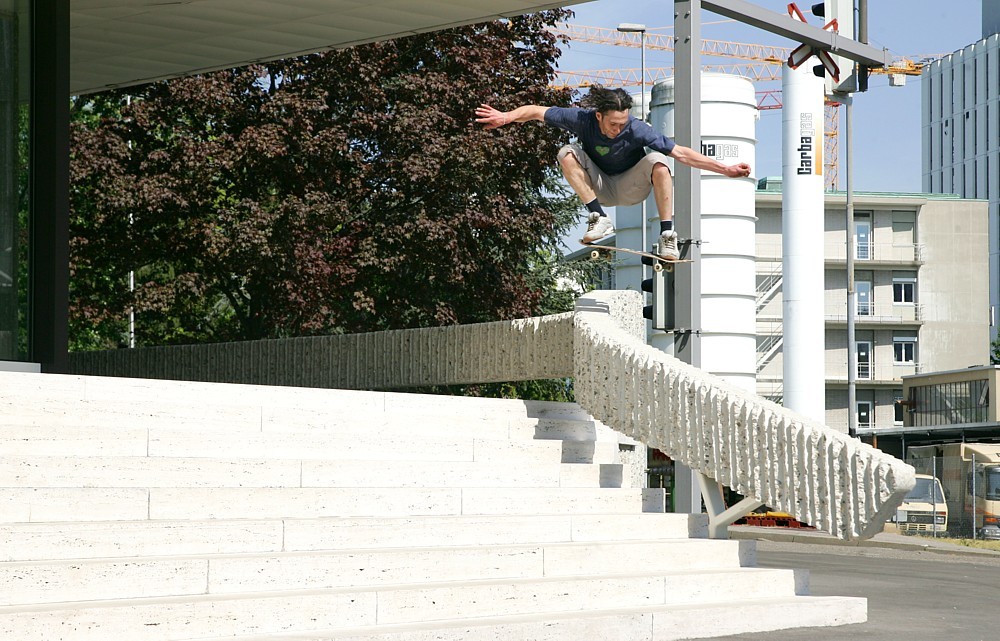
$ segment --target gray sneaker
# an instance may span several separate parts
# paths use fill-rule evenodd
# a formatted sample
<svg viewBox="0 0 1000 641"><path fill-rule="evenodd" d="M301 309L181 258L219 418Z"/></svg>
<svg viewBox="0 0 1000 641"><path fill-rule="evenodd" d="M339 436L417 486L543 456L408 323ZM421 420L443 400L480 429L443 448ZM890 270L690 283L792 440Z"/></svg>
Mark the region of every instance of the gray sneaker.
<svg viewBox="0 0 1000 641"><path fill-rule="evenodd" d="M679 254L677 241L678 237L674 230L661 232L658 248L658 253L660 257L670 260L679 260Z"/></svg>
<svg viewBox="0 0 1000 641"><path fill-rule="evenodd" d="M592 243L611 234L615 231L609 217L605 216L601 216L594 212L590 212L588 219L588 225L587 230L582 239L584 243Z"/></svg>

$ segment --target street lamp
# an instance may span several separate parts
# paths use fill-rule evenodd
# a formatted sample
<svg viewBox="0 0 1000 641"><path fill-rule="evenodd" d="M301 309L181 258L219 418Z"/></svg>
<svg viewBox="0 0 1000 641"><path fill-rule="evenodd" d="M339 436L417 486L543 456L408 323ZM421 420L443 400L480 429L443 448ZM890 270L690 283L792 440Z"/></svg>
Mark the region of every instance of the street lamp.
<svg viewBox="0 0 1000 641"><path fill-rule="evenodd" d="M620 23L617 28L617 31L623 33L640 33L641 53L640 88L641 109L640 114L641 120L647 121L645 93L645 51L646 27L644 24L632 23ZM646 198L641 202L641 235L642 251L649 251L647 235L647 228L648 224ZM643 264L641 268L642 272L642 279L646 279L646 266Z"/></svg>
<svg viewBox="0 0 1000 641"><path fill-rule="evenodd" d="M623 33L640 33L641 55L641 75L640 80L641 102L641 119L645 121L646 117L645 98L645 53L646 27L644 24L630 23L620 23L616 30Z"/></svg>

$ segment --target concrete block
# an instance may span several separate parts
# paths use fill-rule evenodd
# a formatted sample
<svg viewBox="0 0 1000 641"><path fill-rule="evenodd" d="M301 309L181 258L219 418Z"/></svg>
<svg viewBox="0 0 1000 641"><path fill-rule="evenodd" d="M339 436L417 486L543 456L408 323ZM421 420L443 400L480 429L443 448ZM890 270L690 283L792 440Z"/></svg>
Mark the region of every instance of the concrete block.
<svg viewBox="0 0 1000 641"><path fill-rule="evenodd" d="M283 524L281 520L237 520L179 521L147 521L64 522L0 524L0 541L6 542L0 549L0 561L24 561L121 557L163 556L278 552L283 549Z"/></svg>
<svg viewBox="0 0 1000 641"><path fill-rule="evenodd" d="M400 461L386 462L364 461L303 461L302 466L302 487L433 487L444 488L481 487L499 488L512 487L559 487L562 474L561 465L557 463L542 464L538 463L505 463Z"/></svg>
<svg viewBox="0 0 1000 641"><path fill-rule="evenodd" d="M40 426L5 426L0 426L0 451L5 456L17 457L30 456L143 456L147 453L148 430L141 428L120 428L110 431L95 427L65 426L56 427Z"/></svg>
<svg viewBox="0 0 1000 641"><path fill-rule="evenodd" d="M752 548L741 546L739 541L675 539L674 540L622 541L595 543L553 544L544 546L545 556L544 572L547 577L586 575L596 576L617 574L627 569L651 573L666 573L701 570L735 569L749 565L753 560Z"/></svg>
<svg viewBox="0 0 1000 641"><path fill-rule="evenodd" d="M703 514L692 515L668 513L634 513L630 514L601 515L573 515L572 520L572 541L613 541L635 539L646 540L684 538L691 537L701 539L708 537L708 516Z"/></svg>
<svg viewBox="0 0 1000 641"><path fill-rule="evenodd" d="M312 460L403 461L415 460L430 461L474 461L474 439L461 437L421 438L410 436L403 438L386 438L378 433L344 437L317 432L307 433L249 433L231 434L215 432L197 432L189 430L174 430L152 429L149 436L149 456L186 457L218 457L296 459Z"/></svg>
<svg viewBox="0 0 1000 641"><path fill-rule="evenodd" d="M534 488L530 489L512 488L498 489L468 488L462 491L462 514L565 514L626 513L640 511L642 503L642 491L634 489L618 489L564 488L560 489Z"/></svg>
<svg viewBox="0 0 1000 641"><path fill-rule="evenodd" d="M364 588L432 582L542 578L543 574L543 554L541 546L515 546L495 547L477 546L460 548L413 548L373 550L352 550L336 553L290 553L266 556L217 558L210 561L208 590L214 594L301 589L339 588Z"/></svg>
<svg viewBox="0 0 1000 641"><path fill-rule="evenodd" d="M301 592L225 597L205 597L186 599L169 598L123 601L69 602L43 609L31 606L13 607L0 610L0 638L21 641L51 641L55 639L71 639L75 641L107 641L112 638L133 641L173 641L218 636L235 636L374 625L376 612L376 593L326 591L322 592Z"/></svg>
<svg viewBox="0 0 1000 641"><path fill-rule="evenodd" d="M573 578L538 581L485 582L419 587L407 587L379 592L378 624L385 625L457 618L489 617L548 612L562 612L574 610L601 609L662 605L664 601L665 581L663 576L622 576L603 578Z"/></svg>
<svg viewBox="0 0 1000 641"><path fill-rule="evenodd" d="M0 487L46 488L135 487L299 487L301 483L301 462L294 460L228 460L204 458L113 457L7 457L0 459Z"/></svg>
<svg viewBox="0 0 1000 641"><path fill-rule="evenodd" d="M461 498L463 490L432 488L151 488L149 492L149 519L274 518L308 518L328 516L360 516L441 515L461 513Z"/></svg>
<svg viewBox="0 0 1000 641"><path fill-rule="evenodd" d="M519 440L503 441L494 441L479 439L474 441L474 461L488 463L556 463L565 462L561 443L556 441Z"/></svg>
<svg viewBox="0 0 1000 641"><path fill-rule="evenodd" d="M125 488L0 488L0 523L60 521L133 520L148 518L149 494L147 489Z"/></svg>
<svg viewBox="0 0 1000 641"><path fill-rule="evenodd" d="M616 442L602 441L554 441L561 444L563 463L590 464L619 464L619 447Z"/></svg>
<svg viewBox="0 0 1000 641"><path fill-rule="evenodd" d="M500 515L496 516L433 516L411 517L310 519L289 519L285 521L285 550L364 549L379 547L407 547L483 545L491 546L571 541L572 519L566 515Z"/></svg>
<svg viewBox="0 0 1000 641"><path fill-rule="evenodd" d="M559 482L560 487L584 487L619 488L623 487L622 465L612 464L582 465L578 464L563 464L561 468Z"/></svg>
<svg viewBox="0 0 1000 641"><path fill-rule="evenodd" d="M0 606L22 605L91 600L147 598L169 596L202 595L206 593L209 563L207 559L119 559L113 560L0 564Z"/></svg>

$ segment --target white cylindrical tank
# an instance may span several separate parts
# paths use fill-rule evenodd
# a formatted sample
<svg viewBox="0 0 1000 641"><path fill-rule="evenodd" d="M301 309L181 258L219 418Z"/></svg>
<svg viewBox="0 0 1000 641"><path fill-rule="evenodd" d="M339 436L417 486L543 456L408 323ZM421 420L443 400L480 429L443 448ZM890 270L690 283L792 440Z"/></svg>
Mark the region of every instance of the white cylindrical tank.
<svg viewBox="0 0 1000 641"><path fill-rule="evenodd" d="M783 275L782 288L783 314L783 405L825 424L825 406L824 249L824 188L823 167L824 131L824 81L804 67L794 71L786 65L782 74L783 107L782 236Z"/></svg>
<svg viewBox="0 0 1000 641"><path fill-rule="evenodd" d="M649 252L650 236L643 237L643 226L642 204L626 206L617 206L615 210L616 246ZM615 281L617 289L640 291L644 271L638 256L622 253L615 256ZM629 115L642 120L642 96L637 93L632 95L633 105ZM647 204L647 218L655 215L655 205L650 198ZM651 93L646 91L645 104L648 113L651 97Z"/></svg>
<svg viewBox="0 0 1000 641"><path fill-rule="evenodd" d="M701 248L701 326L702 369L721 376L750 392L756 392L755 181L750 178L734 179L704 170L701 175L701 222L703 241ZM727 165L745 162L755 167L756 124L759 116L753 83L743 77L725 74L703 73L701 77L701 152ZM654 128L672 138L674 133L674 82L672 78L656 84L653 89L650 119ZM650 338L650 344L672 352L673 336L656 331ZM648 236L654 240L659 234L655 202L651 195L647 205L651 222ZM688 266L680 265L674 270L678 277ZM674 211L677 218L686 213Z"/></svg>

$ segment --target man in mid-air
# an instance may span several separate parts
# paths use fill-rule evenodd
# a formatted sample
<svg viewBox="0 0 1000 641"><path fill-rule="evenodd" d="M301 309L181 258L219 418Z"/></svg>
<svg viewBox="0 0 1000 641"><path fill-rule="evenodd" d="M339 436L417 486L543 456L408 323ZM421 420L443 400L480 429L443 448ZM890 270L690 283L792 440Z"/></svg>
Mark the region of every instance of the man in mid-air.
<svg viewBox="0 0 1000 641"><path fill-rule="evenodd" d="M733 178L750 176L749 164L725 165L690 148L679 145L657 132L647 123L631 116L632 98L623 90L593 86L581 101L582 108L571 108L525 105L505 113L485 104L476 109L477 122L491 129L515 122L540 121L576 134L577 141L561 148L557 155L563 175L589 211L587 231L583 238L584 243L592 243L614 232L613 225L601 206L633 205L643 201L653 190L660 221L659 256L669 260L679 259L677 235L673 228L672 196L673 192L672 178L667 163L667 156L694 168L711 171Z"/></svg>

